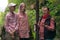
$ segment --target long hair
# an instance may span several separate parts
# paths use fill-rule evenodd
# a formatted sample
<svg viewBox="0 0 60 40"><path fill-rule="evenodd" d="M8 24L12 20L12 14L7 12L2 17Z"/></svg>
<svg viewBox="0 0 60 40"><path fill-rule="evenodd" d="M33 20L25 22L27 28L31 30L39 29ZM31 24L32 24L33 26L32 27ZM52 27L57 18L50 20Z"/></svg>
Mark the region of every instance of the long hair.
<svg viewBox="0 0 60 40"><path fill-rule="evenodd" d="M20 13L20 11L23 5L27 6L25 4L25 3L22 2L19 6L18 13Z"/></svg>

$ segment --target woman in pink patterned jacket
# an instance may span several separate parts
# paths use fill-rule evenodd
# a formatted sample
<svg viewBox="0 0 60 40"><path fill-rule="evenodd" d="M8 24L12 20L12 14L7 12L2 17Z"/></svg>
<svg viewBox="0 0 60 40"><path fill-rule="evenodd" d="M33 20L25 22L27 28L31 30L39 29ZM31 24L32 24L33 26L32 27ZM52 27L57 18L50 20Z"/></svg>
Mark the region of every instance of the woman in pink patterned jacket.
<svg viewBox="0 0 60 40"><path fill-rule="evenodd" d="M20 40L29 40L29 35L30 29L29 28L28 17L25 12L26 5L23 3L21 3L19 7L19 10L17 15L18 17L18 22L19 26L18 27Z"/></svg>

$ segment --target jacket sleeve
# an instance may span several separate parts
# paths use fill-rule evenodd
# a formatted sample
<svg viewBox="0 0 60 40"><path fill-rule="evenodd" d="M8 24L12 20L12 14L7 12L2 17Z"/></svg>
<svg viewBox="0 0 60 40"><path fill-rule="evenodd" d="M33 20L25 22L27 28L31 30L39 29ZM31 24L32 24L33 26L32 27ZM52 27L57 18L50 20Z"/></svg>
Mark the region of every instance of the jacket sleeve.
<svg viewBox="0 0 60 40"><path fill-rule="evenodd" d="M8 28L9 24L8 21L9 23L8 18L8 16L6 14L4 25L5 30L8 32L10 32L9 27Z"/></svg>
<svg viewBox="0 0 60 40"><path fill-rule="evenodd" d="M54 30L54 18L51 18L50 22L50 26L46 28L48 28L50 30Z"/></svg>
<svg viewBox="0 0 60 40"><path fill-rule="evenodd" d="M17 13L16 16L16 25L15 30L18 30L19 23L19 19Z"/></svg>

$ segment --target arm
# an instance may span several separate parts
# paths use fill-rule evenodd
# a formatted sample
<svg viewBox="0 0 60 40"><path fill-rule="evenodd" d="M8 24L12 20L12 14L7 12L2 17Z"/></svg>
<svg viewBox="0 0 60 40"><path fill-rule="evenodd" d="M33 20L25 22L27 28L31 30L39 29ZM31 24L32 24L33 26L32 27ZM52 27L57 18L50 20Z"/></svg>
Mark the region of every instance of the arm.
<svg viewBox="0 0 60 40"><path fill-rule="evenodd" d="M50 26L46 25L44 26L49 30L54 30L54 18L51 18L50 22Z"/></svg>
<svg viewBox="0 0 60 40"><path fill-rule="evenodd" d="M18 30L19 22L18 14L17 16L16 14L17 19L16 17L16 25L15 30Z"/></svg>
<svg viewBox="0 0 60 40"><path fill-rule="evenodd" d="M4 27L6 31L7 32L11 34L12 33L9 27L9 17L10 16L6 15L4 25Z"/></svg>
<svg viewBox="0 0 60 40"><path fill-rule="evenodd" d="M8 20L8 16L6 14L5 20L4 27L6 31L9 31L8 28L9 30L8 25L9 27L8 23L9 25Z"/></svg>
<svg viewBox="0 0 60 40"><path fill-rule="evenodd" d="M37 25L39 30L40 26L39 28L40 24L40 21L37 22L39 23L34 24L34 30L35 32L37 28L36 27Z"/></svg>

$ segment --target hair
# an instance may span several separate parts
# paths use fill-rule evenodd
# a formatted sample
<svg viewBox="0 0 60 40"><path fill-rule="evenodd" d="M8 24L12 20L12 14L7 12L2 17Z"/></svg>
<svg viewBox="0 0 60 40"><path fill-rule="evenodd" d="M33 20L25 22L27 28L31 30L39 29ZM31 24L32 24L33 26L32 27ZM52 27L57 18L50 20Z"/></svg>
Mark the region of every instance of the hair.
<svg viewBox="0 0 60 40"><path fill-rule="evenodd" d="M43 8L47 8L48 12L50 9L46 6L41 7Z"/></svg>
<svg viewBox="0 0 60 40"><path fill-rule="evenodd" d="M20 8L21 8L23 4L26 6L26 4L24 3L22 2L19 7Z"/></svg>
<svg viewBox="0 0 60 40"><path fill-rule="evenodd" d="M19 14L21 8L22 8L23 3L24 4L26 8L26 4L23 2L21 3L20 3L18 11Z"/></svg>

